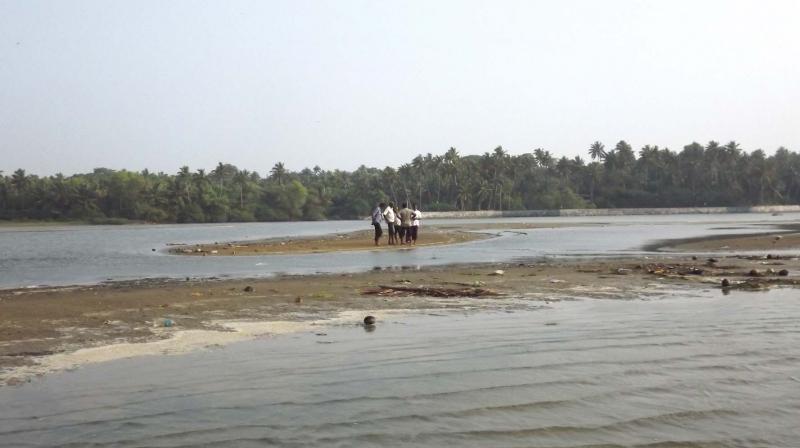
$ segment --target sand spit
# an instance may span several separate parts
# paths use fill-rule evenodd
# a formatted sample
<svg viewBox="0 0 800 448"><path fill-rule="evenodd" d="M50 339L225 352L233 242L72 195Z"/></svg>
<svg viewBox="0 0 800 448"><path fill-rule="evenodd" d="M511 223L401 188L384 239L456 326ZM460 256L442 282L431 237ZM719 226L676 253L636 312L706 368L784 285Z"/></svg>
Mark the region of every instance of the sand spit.
<svg viewBox="0 0 800 448"><path fill-rule="evenodd" d="M385 230L379 246L374 246L373 231L369 230L312 237L292 238L281 238L262 240L173 246L168 249L169 253L177 255L200 256L231 256L264 255L298 254L377 250L398 250L430 246L457 244L486 238L490 235L456 229L451 230L427 227L420 235L416 245L387 245L387 235Z"/></svg>
<svg viewBox="0 0 800 448"><path fill-rule="evenodd" d="M384 232L379 246L374 246L372 229L353 232L310 237L288 238L278 238L263 240L224 242L209 244L173 244L167 251L172 254L194 256L233 256L299 254L356 251L391 250L403 250L420 247L459 244L493 237L505 231L520 232L524 230L591 225L587 223L574 224L560 223L502 223L466 223L426 225L421 228L416 245L388 245L388 236L384 225Z"/></svg>

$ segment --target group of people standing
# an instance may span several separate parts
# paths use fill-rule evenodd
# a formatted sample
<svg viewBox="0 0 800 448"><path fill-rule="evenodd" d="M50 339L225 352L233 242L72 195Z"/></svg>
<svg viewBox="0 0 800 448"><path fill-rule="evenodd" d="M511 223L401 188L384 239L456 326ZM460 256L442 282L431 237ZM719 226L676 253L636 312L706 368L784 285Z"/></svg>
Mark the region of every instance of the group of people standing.
<svg viewBox="0 0 800 448"><path fill-rule="evenodd" d="M378 204L373 211L372 216L372 224L375 229L374 241L376 246L379 246L379 241L383 234L381 221L385 221L387 225L389 245L404 244L415 245L417 240L419 227L422 214L418 209L417 205L412 203L411 208L409 208L407 203L402 203L402 207L399 211L395 211L394 204L390 202L389 204L383 203Z"/></svg>

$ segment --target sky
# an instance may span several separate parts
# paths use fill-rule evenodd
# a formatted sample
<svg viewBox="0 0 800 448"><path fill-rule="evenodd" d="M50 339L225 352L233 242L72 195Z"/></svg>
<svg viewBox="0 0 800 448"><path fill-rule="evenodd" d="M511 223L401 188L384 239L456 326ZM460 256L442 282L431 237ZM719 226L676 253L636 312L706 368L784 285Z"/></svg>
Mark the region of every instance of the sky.
<svg viewBox="0 0 800 448"><path fill-rule="evenodd" d="M513 155L543 148L558 156L586 156L589 145L597 139L610 147L623 138L636 149L650 143L677 150L694 141L738 141L746 151L761 148L770 153L781 145L800 152L800 0L648 1L620 0L504 1L434 0L407 1L291 0L284 1L0 0L0 170L8 173L18 168L40 175L84 173L96 167L175 173L182 166L211 169L220 161L265 174L279 160L293 171L308 167L351 170L361 166L399 166L421 153L441 154L453 146L463 155L481 154L500 145Z"/></svg>

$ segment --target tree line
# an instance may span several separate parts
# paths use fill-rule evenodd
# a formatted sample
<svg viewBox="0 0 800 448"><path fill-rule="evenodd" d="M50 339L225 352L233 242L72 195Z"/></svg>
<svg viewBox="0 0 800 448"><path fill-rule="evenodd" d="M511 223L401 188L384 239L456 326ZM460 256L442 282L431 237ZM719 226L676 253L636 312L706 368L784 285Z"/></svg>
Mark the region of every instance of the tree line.
<svg viewBox="0 0 800 448"><path fill-rule="evenodd" d="M366 216L378 201L415 202L426 211L642 207L731 206L800 203L800 155L783 147L768 157L761 148L747 153L735 141L723 145L712 140L705 145L694 142L677 151L648 145L635 152L629 144L621 140L611 149L596 141L588 147L587 160L579 156L555 158L548 150L538 149L519 155L509 155L501 146L481 155L461 156L454 147L439 155L419 155L401 167L369 168L363 165L352 172L315 168L292 173L279 161L265 176L222 162L209 172L182 167L176 174L98 168L86 174L44 176L28 175L22 168L10 174L0 173L0 220L77 220L102 223L137 221L160 223L350 219Z"/></svg>

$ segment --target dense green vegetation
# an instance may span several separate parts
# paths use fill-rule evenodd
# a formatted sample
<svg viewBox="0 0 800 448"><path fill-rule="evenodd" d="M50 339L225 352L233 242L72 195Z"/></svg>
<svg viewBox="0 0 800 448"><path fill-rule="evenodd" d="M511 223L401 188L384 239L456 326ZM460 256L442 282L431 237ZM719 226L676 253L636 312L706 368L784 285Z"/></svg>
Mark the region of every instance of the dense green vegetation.
<svg viewBox="0 0 800 448"><path fill-rule="evenodd" d="M589 163L580 157L557 159L543 149L512 157L500 147L481 156L461 157L453 147L442 155L420 155L398 168L368 168L363 166L352 172L323 170L317 167L296 172L287 171L282 163L276 163L266 177L222 162L210 172L183 167L175 174L121 171L99 168L88 174L42 177L27 174L23 169L0 177L0 219L83 220L94 222L121 222L132 220L151 222L207 222L340 219L366 216L379 200L417 201L423 210L533 209L643 207L724 206L800 203L800 155L781 147L770 157L760 150L745 153L734 141L723 146L713 141L704 146L694 142L678 152L647 145L636 152L623 140L609 150L597 141L588 149Z"/></svg>

